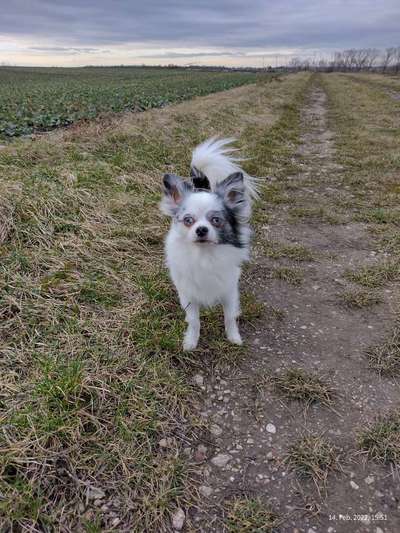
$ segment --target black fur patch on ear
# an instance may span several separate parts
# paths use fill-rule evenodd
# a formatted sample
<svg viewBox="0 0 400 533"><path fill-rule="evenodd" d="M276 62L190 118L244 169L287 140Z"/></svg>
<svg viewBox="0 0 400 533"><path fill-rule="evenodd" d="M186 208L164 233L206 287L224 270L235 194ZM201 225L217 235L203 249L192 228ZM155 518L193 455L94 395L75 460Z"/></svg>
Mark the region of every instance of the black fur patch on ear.
<svg viewBox="0 0 400 533"><path fill-rule="evenodd" d="M194 188L197 189L210 190L210 184L208 178L199 170L195 167L191 167L191 171L190 174Z"/></svg>
<svg viewBox="0 0 400 533"><path fill-rule="evenodd" d="M218 195L224 199L224 203L231 209L237 209L241 207L246 202L245 195L244 182L244 178L242 172L235 172L229 176L224 180L218 184L216 191Z"/></svg>
<svg viewBox="0 0 400 533"><path fill-rule="evenodd" d="M226 217L230 227L231 231L226 235L222 235L222 243L230 244L237 248L244 248L245 244L242 240L241 230L241 226L236 217L235 211L227 206L225 204L225 209Z"/></svg>
<svg viewBox="0 0 400 533"><path fill-rule="evenodd" d="M163 196L160 206L162 211L169 216L175 216L185 196L191 192L192 192L193 188L191 183L174 174L165 174L163 180L164 187Z"/></svg>

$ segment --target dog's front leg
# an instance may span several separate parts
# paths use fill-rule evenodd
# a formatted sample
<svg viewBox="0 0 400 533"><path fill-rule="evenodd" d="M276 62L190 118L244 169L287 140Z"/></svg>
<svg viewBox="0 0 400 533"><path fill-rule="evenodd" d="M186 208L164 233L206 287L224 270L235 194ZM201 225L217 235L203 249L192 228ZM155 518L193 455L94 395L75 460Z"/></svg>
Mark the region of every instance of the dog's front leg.
<svg viewBox="0 0 400 533"><path fill-rule="evenodd" d="M224 313L225 329L228 340L234 344L241 345L242 341L237 324L237 318L240 313L239 292L237 287L232 293L227 296L223 303Z"/></svg>
<svg viewBox="0 0 400 533"><path fill-rule="evenodd" d="M183 345L183 349L186 351L190 351L196 348L198 343L200 332L199 305L190 302L185 306L186 316L186 321L188 325L185 335Z"/></svg>

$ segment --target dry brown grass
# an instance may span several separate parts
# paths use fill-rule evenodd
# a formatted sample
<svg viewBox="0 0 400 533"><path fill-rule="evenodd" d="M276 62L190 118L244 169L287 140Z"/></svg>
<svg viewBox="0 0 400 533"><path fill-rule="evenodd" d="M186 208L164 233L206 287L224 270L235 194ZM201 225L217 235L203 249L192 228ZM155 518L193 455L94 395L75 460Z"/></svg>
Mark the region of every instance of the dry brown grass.
<svg viewBox="0 0 400 533"><path fill-rule="evenodd" d="M398 376L400 372L400 323L398 320L394 327L386 339L381 343L370 348L367 352L369 367L375 370L382 375L391 376Z"/></svg>
<svg viewBox="0 0 400 533"><path fill-rule="evenodd" d="M316 375L305 371L299 368L293 368L283 371L282 373L271 378L272 383L277 391L289 400L296 400L304 402L307 406L317 402L327 406L331 406L334 400L336 394L332 386L323 379Z"/></svg>
<svg viewBox="0 0 400 533"><path fill-rule="evenodd" d="M107 122L77 126L31 142L21 140L0 152L1 191L7 190L0 203L1 240L0 305L2 348L0 395L0 414L4 429L0 436L0 518L1 527L11 530L103 531L118 528L131 531L164 531L170 528L170 515L177 505L185 506L193 492L187 489L192 482L190 466L180 453L197 427L190 415L191 399L195 396L186 373L195 363L180 350L184 320L163 265L162 241L168 224L158 213L160 175L167 170L187 174L191 147L211 134L241 134L240 143L253 158L251 164L258 174L268 173L268 162L260 158L264 151L258 143L306 82L303 75L280 82L261 86L213 96L143 115L127 115L122 124L110 117ZM205 355L235 357L237 351L213 337L220 327L218 314L211 313L205 318L210 332L202 349ZM262 311L252 299L244 300L245 317L255 321ZM171 448L159 448L159 440L170 436Z"/></svg>
<svg viewBox="0 0 400 533"><path fill-rule="evenodd" d="M341 454L340 450L326 439L323 435L311 434L307 434L299 439L297 442L291 445L284 459L286 464L301 478L312 479L316 486L319 492L326 487L326 483L329 473L340 470L340 462Z"/></svg>
<svg viewBox="0 0 400 533"><path fill-rule="evenodd" d="M370 459L385 463L390 463L396 467L400 467L400 416L398 411L394 411L384 415L380 415L358 434L358 444L361 451Z"/></svg>

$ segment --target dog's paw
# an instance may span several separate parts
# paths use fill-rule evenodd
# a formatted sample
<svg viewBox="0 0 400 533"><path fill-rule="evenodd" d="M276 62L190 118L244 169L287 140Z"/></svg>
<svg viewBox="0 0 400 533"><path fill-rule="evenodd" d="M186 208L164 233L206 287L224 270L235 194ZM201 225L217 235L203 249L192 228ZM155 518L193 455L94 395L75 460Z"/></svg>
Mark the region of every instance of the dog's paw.
<svg viewBox="0 0 400 533"><path fill-rule="evenodd" d="M192 351L196 349L197 345L197 341L192 339L184 339L183 344L183 350L186 351Z"/></svg>
<svg viewBox="0 0 400 533"><path fill-rule="evenodd" d="M228 337L229 342L230 342L237 345L242 345L243 343L242 339L239 333L232 333L234 334L229 334Z"/></svg>

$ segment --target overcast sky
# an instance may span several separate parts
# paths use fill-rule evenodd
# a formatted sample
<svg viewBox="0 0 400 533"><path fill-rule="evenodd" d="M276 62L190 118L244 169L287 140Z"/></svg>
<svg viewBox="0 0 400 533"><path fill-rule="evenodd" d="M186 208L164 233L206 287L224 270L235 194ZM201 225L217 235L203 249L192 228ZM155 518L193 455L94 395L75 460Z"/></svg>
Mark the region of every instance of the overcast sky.
<svg viewBox="0 0 400 533"><path fill-rule="evenodd" d="M0 0L0 63L35 65L56 65L67 66L91 64L157 64L178 63L246 65L283 64L293 56L316 58L329 56L333 51L353 47L384 47L400 45L400 0L171 0Z"/></svg>

